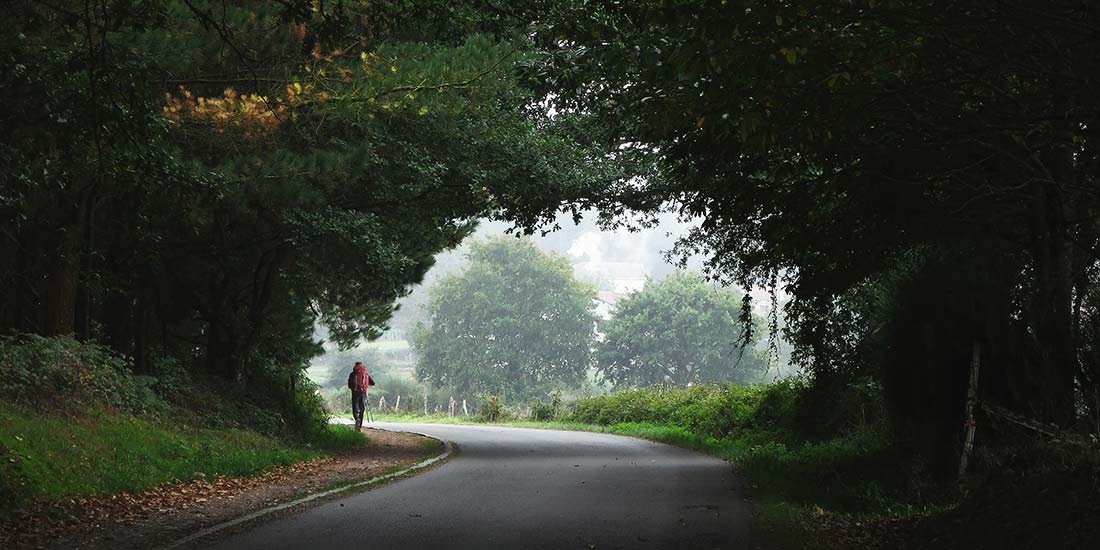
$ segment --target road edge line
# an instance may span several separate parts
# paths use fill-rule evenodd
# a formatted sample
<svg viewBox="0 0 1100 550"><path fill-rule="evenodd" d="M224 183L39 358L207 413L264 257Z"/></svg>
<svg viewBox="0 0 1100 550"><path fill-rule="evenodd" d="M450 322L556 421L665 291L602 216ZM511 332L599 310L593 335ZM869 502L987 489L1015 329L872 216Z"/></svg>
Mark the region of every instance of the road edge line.
<svg viewBox="0 0 1100 550"><path fill-rule="evenodd" d="M395 432L408 433L425 437L442 442L445 448L443 453L420 462L402 470L344 486L312 494L292 501L256 511L200 530L194 533L160 548L164 550L172 550L221 531L274 513L283 511L312 501L345 492L366 487L413 473L431 466L451 456L454 452L455 447L452 442L420 432L389 430Z"/></svg>

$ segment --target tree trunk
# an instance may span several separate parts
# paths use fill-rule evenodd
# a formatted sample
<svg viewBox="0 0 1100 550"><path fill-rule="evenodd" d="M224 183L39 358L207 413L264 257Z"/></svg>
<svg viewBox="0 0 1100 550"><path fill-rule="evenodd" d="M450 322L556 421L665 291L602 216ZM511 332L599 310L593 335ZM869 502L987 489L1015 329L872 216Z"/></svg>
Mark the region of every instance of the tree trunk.
<svg viewBox="0 0 1100 550"><path fill-rule="evenodd" d="M965 411L965 424L962 453L960 457L958 477L963 478L967 471L970 454L973 448L976 430L975 410L977 402L977 394L981 356L981 345L976 339L972 345L972 353L969 370L967 396Z"/></svg>
<svg viewBox="0 0 1100 550"><path fill-rule="evenodd" d="M75 282L73 310L74 310L74 318L73 331L76 337L81 340L85 340L91 337L92 301L88 285L78 276ZM78 273L88 273L90 266L83 259Z"/></svg>
<svg viewBox="0 0 1100 550"><path fill-rule="evenodd" d="M33 323L29 321L27 313L35 309L28 306L34 293L28 282L30 278L28 274L28 261L27 246L21 234L16 237L15 269L13 279L13 287L10 295L13 301L8 329L25 332L33 332Z"/></svg>
<svg viewBox="0 0 1100 550"><path fill-rule="evenodd" d="M208 326L206 364L208 372L213 375L229 380L235 380L238 370L237 343L231 332L219 322L211 322Z"/></svg>
<svg viewBox="0 0 1100 550"><path fill-rule="evenodd" d="M77 288L78 270L76 262L64 253L56 259L47 276L46 289L47 293L44 332L46 336L70 335L74 332L75 309Z"/></svg>
<svg viewBox="0 0 1100 550"><path fill-rule="evenodd" d="M1035 240L1034 249L1036 290L1031 305L1032 324L1039 355L1040 370L1025 383L1034 386L1022 389L1034 395L1032 412L1041 419L1063 426L1071 425L1075 419L1074 398L1077 364L1073 323L1073 286L1074 246L1069 237L1068 209L1074 198L1066 189L1074 181L1073 152L1067 144L1053 147L1042 158L1056 181L1037 183Z"/></svg>
<svg viewBox="0 0 1100 550"><path fill-rule="evenodd" d="M133 333L134 337L133 356L135 373L151 373L147 350L148 346L146 321L147 317L146 311L143 302L139 299L135 305L135 321Z"/></svg>
<svg viewBox="0 0 1100 550"><path fill-rule="evenodd" d="M111 292L105 298L103 303L102 324L102 336L105 342L117 351L129 354L132 344L131 301L129 297L120 292Z"/></svg>

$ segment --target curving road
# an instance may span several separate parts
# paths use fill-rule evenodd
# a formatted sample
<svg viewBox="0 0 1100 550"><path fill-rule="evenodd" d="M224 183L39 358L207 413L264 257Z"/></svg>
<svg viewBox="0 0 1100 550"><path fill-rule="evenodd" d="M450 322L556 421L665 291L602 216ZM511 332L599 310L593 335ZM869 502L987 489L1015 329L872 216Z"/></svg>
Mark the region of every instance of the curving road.
<svg viewBox="0 0 1100 550"><path fill-rule="evenodd" d="M327 503L225 539L215 548L272 550L277 548L390 549L562 549L753 548L749 541L750 514L735 485L730 466L718 459L674 447L632 438L593 433L501 427L378 423L371 427L421 432L451 441L459 446L459 453L446 464L412 478Z"/></svg>

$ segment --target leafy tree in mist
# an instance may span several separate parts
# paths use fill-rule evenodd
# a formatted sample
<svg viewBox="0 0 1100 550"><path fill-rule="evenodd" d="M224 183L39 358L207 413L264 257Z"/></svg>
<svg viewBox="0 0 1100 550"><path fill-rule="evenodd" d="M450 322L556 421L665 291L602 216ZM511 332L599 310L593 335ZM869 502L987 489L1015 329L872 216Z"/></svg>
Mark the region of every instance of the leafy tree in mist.
<svg viewBox="0 0 1100 550"><path fill-rule="evenodd" d="M591 348L596 320L593 311L594 289L575 279L570 265L564 257L544 253L529 240L504 236L471 244L468 268L462 273L445 277L431 292L426 308L430 325L418 325L412 335L412 344L418 355L417 378L437 386L448 386L467 394L486 392L500 393L508 399L539 398L552 388L580 384L591 363Z"/></svg>
<svg viewBox="0 0 1100 550"><path fill-rule="evenodd" d="M767 370L767 363L754 349L751 341L745 343L741 324L742 300L736 291L709 283L701 275L688 272L676 272L661 280L649 280L642 291L634 293L617 304L610 319L599 326L606 338L597 344L596 363L600 376L618 386L645 386L662 383L681 386L715 381L759 382Z"/></svg>

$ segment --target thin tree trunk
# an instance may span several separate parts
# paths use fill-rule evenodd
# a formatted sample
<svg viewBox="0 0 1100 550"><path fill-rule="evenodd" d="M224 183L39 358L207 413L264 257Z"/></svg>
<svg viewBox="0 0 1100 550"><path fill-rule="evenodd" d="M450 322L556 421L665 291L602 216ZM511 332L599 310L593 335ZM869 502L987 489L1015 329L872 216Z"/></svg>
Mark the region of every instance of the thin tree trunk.
<svg viewBox="0 0 1100 550"><path fill-rule="evenodd" d="M9 328L19 331L32 332L33 323L28 320L27 311L33 311L34 307L27 307L33 294L31 285L27 283L30 279L28 272L27 246L21 233L17 238L17 246L15 262L14 285L12 297L14 304Z"/></svg>
<svg viewBox="0 0 1100 550"><path fill-rule="evenodd" d="M207 352L206 362L208 371L212 374L230 380L236 380L237 370L237 351L234 337L221 323L211 322L208 327Z"/></svg>
<svg viewBox="0 0 1100 550"><path fill-rule="evenodd" d="M1069 114L1075 110L1074 100L1059 83L1072 80L1073 70L1064 54L1060 50L1050 64L1059 78L1052 81L1052 106L1055 112L1067 114L1065 118L1052 122L1051 127L1053 140L1039 156L1046 173L1040 174L1036 204L1038 226L1035 259L1036 294L1032 305L1035 336L1038 341L1042 369L1031 383L1038 383L1042 391L1034 392L1031 387L1024 390L1039 395L1034 408L1042 419L1064 426L1072 424L1075 419L1074 397L1077 366L1073 320L1074 245L1071 240L1072 206L1077 198L1078 169L1074 158L1078 131Z"/></svg>
<svg viewBox="0 0 1100 550"><path fill-rule="evenodd" d="M146 321L147 317L146 310L141 299L138 299L135 303L135 323L133 331L134 336L133 355L135 372L140 373L149 373L151 370L149 366L147 349L148 345Z"/></svg>
<svg viewBox="0 0 1100 550"><path fill-rule="evenodd" d="M981 356L981 345L979 341L975 340L972 345L972 354L970 364L966 405L965 412L965 427L962 452L960 458L958 475L960 479L965 476L968 466L969 458L973 448L976 431L976 423L975 414Z"/></svg>
<svg viewBox="0 0 1100 550"><path fill-rule="evenodd" d="M47 275L46 289L47 293L44 332L46 336L70 335L74 332L75 309L78 272L76 263L70 258L63 254L57 259Z"/></svg>
<svg viewBox="0 0 1100 550"><path fill-rule="evenodd" d="M78 258L79 274L83 274L83 277L77 276L74 303L74 331L77 338L83 340L88 339L91 335L91 324L93 306L91 292L85 279L88 274L93 272L93 231L92 227L93 205L94 201L89 201L88 213L81 216L83 228L81 242L78 252Z"/></svg>

